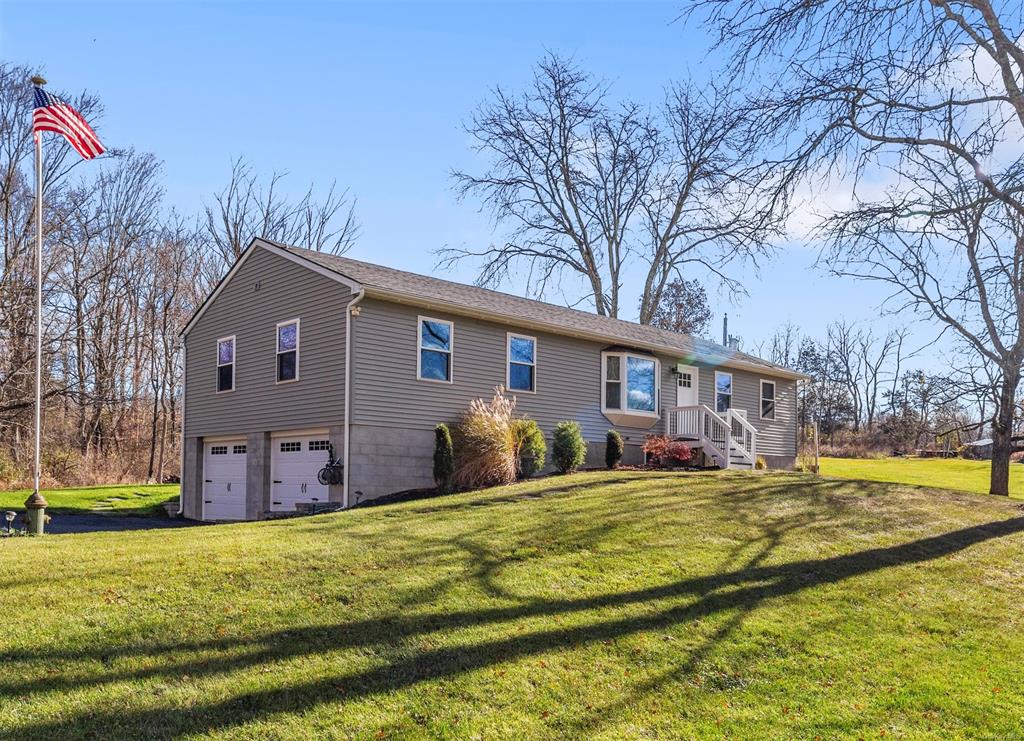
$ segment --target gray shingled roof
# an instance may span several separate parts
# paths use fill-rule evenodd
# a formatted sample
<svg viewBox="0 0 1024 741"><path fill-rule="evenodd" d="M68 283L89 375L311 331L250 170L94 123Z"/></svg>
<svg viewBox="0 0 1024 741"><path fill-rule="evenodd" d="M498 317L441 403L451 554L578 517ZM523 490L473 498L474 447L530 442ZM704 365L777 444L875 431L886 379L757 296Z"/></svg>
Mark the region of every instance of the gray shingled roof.
<svg viewBox="0 0 1024 741"><path fill-rule="evenodd" d="M607 341L640 348L667 350L711 364L757 369L791 377L806 377L796 371L697 337L612 318L480 287L399 270L379 265L266 240L262 240L358 283L367 290L368 295L401 298L411 303L449 304L454 312L494 316L541 326L554 333L599 337Z"/></svg>

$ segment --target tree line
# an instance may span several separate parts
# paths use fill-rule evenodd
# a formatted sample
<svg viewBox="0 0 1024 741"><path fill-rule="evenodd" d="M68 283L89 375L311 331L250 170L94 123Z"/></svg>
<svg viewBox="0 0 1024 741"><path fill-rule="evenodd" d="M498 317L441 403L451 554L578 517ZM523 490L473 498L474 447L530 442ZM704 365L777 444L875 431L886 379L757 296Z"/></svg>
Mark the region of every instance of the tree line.
<svg viewBox="0 0 1024 741"><path fill-rule="evenodd" d="M256 235L335 252L348 250L357 233L352 196L332 185L322 194L310 188L297 201L282 194L283 172L262 179L245 160L235 160L222 190L212 194L201 214L182 214L167 204L162 183L162 166L155 154L115 149L86 167L60 136L45 137L44 182L43 475L50 484L138 480L163 481L178 475L182 367L178 334L192 312ZM0 273L0 481L14 486L30 479L34 376L34 149L30 124L33 102L28 67L0 63L0 229L4 234ZM58 94L102 128L103 105L96 96Z"/></svg>
<svg viewBox="0 0 1024 741"><path fill-rule="evenodd" d="M987 435L987 423L996 400L990 379L977 378L967 359L957 354L947 373L928 372L919 367L920 349L908 347L908 333L904 327L880 332L874 327L839 319L828 324L820 337L807 334L790 321L777 329L771 336L751 346L754 354L805 373L814 380L798 388L797 413L802 442L811 445L815 428L826 454L846 456L901 454L928 451L956 454L967 443L974 442Z"/></svg>
<svg viewBox="0 0 1024 741"><path fill-rule="evenodd" d="M1020 448L1018 397L1024 354L1024 152L1014 144L1024 132L1024 50L1019 41L1024 9L976 0L916 0L909 2L690 0L678 20L704 29L719 67L706 84L670 80L658 105L613 96L611 88L570 60L549 53L537 64L532 82L520 90L494 89L465 124L479 156L479 167L451 173L457 193L491 214L500 237L491 246L448 249L440 254L441 266L469 260L484 285L524 276L526 291L590 307L598 314L691 330L707 324L706 298L694 275L721 282L727 299L743 296L737 269L769 260L793 217L826 188L840 184L850 192L847 202L816 215L813 235L823 267L837 275L889 286L888 311L922 318L957 343L958 353L948 390L977 412L993 438L992 493L1007 494L1010 455ZM282 196L280 173L263 180L241 159L201 215L178 214L164 204L159 161L151 154L119 150L86 174L61 143L49 143L46 170L46 385L49 469L54 475L98 461L133 476L160 478L172 446L180 375L173 339L182 320L256 233L341 253L357 235L352 196L334 187L293 200ZM0 478L17 478L31 400L31 166L29 69L0 66L0 219L4 233L3 277L0 283L0 337L6 346L0 377L0 465ZM901 336L868 337L838 324L805 361L824 364L813 408L829 426L842 415L854 429L871 428L897 406L931 416L936 395L898 374L882 383L885 359L902 352ZM71 100L90 120L102 120L102 104L94 96L80 95Z"/></svg>
<svg viewBox="0 0 1024 741"><path fill-rule="evenodd" d="M821 246L821 263L835 275L882 283L890 289L889 311L916 315L955 340L963 355L957 369L988 398L983 414L993 440L992 493L1007 495L1010 455L1024 448L1019 431L1019 389L1024 361L1024 153L1016 144L1024 133L1024 8L981 0L843 1L689 0L677 21L700 27L712 44L708 52L719 67L707 85L670 84L661 107L611 99L608 87L572 63L551 54L538 64L533 83L517 93L497 88L466 125L486 165L478 171L453 174L462 193L478 200L502 229L501 240L484 249L448 251L445 260L474 260L483 284L503 280L513 269L526 271L531 291L567 290L566 277L577 280L567 299L589 304L600 314L618 317L627 267L640 276L639 319L650 323L666 286L697 267L725 282L730 294L739 292L730 268L765 258L790 219L830 187L846 186L848 201L814 216L813 240ZM873 391L850 397L857 425L876 415ZM841 372L875 375L864 367Z"/></svg>

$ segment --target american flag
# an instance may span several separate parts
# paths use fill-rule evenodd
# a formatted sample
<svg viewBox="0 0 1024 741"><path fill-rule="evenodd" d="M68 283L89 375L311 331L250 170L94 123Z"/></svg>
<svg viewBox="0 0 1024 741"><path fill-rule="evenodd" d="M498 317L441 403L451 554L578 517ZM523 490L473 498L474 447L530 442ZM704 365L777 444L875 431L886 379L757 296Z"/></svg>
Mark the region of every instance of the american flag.
<svg viewBox="0 0 1024 741"><path fill-rule="evenodd" d="M84 158L88 160L102 154L105 150L95 133L81 115L71 106L36 85L34 89L35 105L33 116L33 131L37 137L42 131L49 131L63 135L77 152Z"/></svg>

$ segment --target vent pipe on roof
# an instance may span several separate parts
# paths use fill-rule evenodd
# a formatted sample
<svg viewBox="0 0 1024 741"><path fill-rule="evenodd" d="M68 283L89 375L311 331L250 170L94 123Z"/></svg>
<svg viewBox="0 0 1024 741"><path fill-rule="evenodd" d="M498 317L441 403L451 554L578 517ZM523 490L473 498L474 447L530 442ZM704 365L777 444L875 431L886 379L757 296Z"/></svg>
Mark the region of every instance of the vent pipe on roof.
<svg viewBox="0 0 1024 741"><path fill-rule="evenodd" d="M723 317L722 344L722 345L727 347L729 346L728 325L728 314L726 313Z"/></svg>

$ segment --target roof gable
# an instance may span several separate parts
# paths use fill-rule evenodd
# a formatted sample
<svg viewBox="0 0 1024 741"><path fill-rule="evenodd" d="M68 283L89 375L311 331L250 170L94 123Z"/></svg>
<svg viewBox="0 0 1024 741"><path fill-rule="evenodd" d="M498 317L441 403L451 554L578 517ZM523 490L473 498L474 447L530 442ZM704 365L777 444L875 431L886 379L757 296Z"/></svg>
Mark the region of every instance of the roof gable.
<svg viewBox="0 0 1024 741"><path fill-rule="evenodd" d="M318 265L288 249L283 248L274 243L261 239L254 239L232 266L228 272L217 284L211 292L193 314L179 334L180 338L186 336L216 299L257 249L263 249L304 268L312 270L355 291L362 289L356 282L336 271Z"/></svg>

